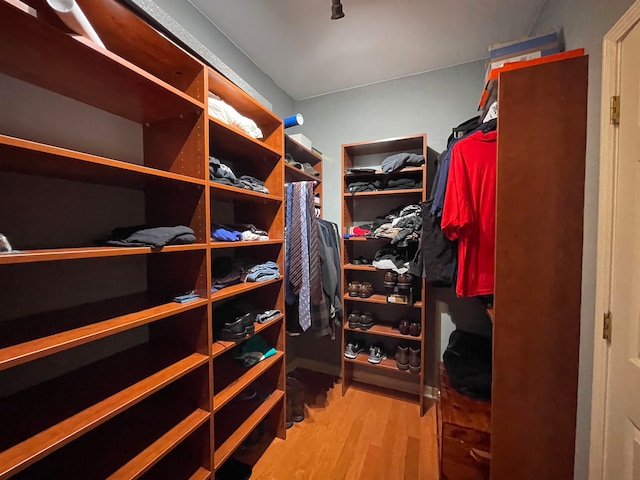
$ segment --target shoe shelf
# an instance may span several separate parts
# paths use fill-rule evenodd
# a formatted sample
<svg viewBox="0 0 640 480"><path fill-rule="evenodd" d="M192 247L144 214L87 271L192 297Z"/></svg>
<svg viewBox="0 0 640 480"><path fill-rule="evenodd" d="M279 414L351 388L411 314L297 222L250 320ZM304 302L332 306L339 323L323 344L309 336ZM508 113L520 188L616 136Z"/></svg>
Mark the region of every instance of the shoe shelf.
<svg viewBox="0 0 640 480"><path fill-rule="evenodd" d="M259 289L282 281L282 275L280 278L259 282L246 282L226 287L211 294L211 301L215 302L241 294Z"/></svg>
<svg viewBox="0 0 640 480"><path fill-rule="evenodd" d="M408 370L402 370L398 369L396 363L395 358L389 356L378 364L373 364L368 361L368 354L364 353L360 353L355 359L350 359L345 357L344 360L347 363L351 363L359 365L366 365L371 367L394 371L394 372L402 374L412 375L414 376L419 374L417 373L413 373Z"/></svg>
<svg viewBox="0 0 640 480"><path fill-rule="evenodd" d="M352 193L345 192L343 195L345 199L350 199L354 197L367 197L390 196L415 195L421 196L423 189L419 189L398 189L371 191Z"/></svg>
<svg viewBox="0 0 640 480"><path fill-rule="evenodd" d="M358 263L357 259L373 259L380 248L389 244L391 239L366 236L350 236L343 239L342 268L344 321L342 351L344 352L348 343L356 338L380 347L386 352L387 359L378 364L368 363L368 353L361 353L354 359L342 358L342 394L346 393L352 380L366 366L373 372L375 367L398 375L398 379L389 374L367 375L369 381L386 388L422 392L425 378L425 338L432 338L425 330L425 280L412 277L413 304L388 303L389 281L385 282L385 275L389 270L377 269L369 263ZM343 234L348 232L350 227L358 225L367 225L398 207L426 201L427 170L426 165L404 168L395 172L383 173L379 167L386 157L403 152L427 155L426 134L408 136L342 145L343 190L342 215ZM348 184L359 181L395 179L405 177L421 182L422 188L385 189L352 193L348 192ZM417 373L398 369L394 357L397 349L407 343L419 351L421 370ZM374 324L368 329L350 328L347 317L358 310L365 310L373 319ZM370 297L349 296L347 284L366 281L372 285L374 293ZM401 334L397 326L403 320L419 324L421 334L417 337ZM424 397L419 395L420 415L424 413Z"/></svg>
<svg viewBox="0 0 640 480"><path fill-rule="evenodd" d="M224 389L218 393L214 393L213 404L213 411L216 413L237 395L253 382L270 369L274 365L283 359L285 353L280 351L279 352L249 368L242 374L238 376L228 385Z"/></svg>
<svg viewBox="0 0 640 480"><path fill-rule="evenodd" d="M420 342L422 339L421 335L417 337L409 335L404 335L399 332L398 328L392 326L388 324L377 323L367 330L363 330L359 328L351 328L346 321L343 329L349 331L356 332L360 334L377 335L389 337L400 338L409 341Z"/></svg>
<svg viewBox="0 0 640 480"><path fill-rule="evenodd" d="M100 109L139 123L148 123L203 110L203 103L162 81L133 64L109 51L75 39L55 28L5 2L0 2L0 15L3 19L3 27L0 31L0 44L7 47L0 49L0 69L3 73ZM56 52L55 62L50 61L50 52Z"/></svg>
<svg viewBox="0 0 640 480"><path fill-rule="evenodd" d="M185 354L178 350L164 349L160 355L158 350L142 345L75 371L55 381L45 383L3 399L0 411L0 421L7 432L0 441L0 478L7 478L91 430L201 366L208 364L209 356L198 353ZM28 413L29 423L24 423L20 420L25 418ZM42 409L42 400L46 397L46 408ZM69 395L70 390L74 392L74 396Z"/></svg>
<svg viewBox="0 0 640 480"><path fill-rule="evenodd" d="M391 305L398 305L407 306L420 309L423 306L422 301L417 301L410 305L395 304L387 302L387 296L380 294L374 294L367 298L352 297L347 294L346 293L343 297L344 300L354 301L368 303Z"/></svg>
<svg viewBox="0 0 640 480"><path fill-rule="evenodd" d="M237 341L231 341L215 340L212 346L212 358L216 358L222 354L251 337L249 336ZM257 334L263 330L271 326L280 322L284 319L284 315L280 315L265 323L254 323L254 334Z"/></svg>
<svg viewBox="0 0 640 480"><path fill-rule="evenodd" d="M208 299L199 299L184 303L169 302L163 303L153 299L149 294L136 294L92 303L66 309L43 313L0 323L0 371L68 349L169 317L206 305Z"/></svg>
<svg viewBox="0 0 640 480"><path fill-rule="evenodd" d="M213 457L214 468L217 469L226 461L233 452L251 432L268 414L274 410L276 406L284 400L284 391L277 389L263 402L257 406L247 418L243 420L239 427L235 429L233 433L227 437L221 445L215 449Z"/></svg>

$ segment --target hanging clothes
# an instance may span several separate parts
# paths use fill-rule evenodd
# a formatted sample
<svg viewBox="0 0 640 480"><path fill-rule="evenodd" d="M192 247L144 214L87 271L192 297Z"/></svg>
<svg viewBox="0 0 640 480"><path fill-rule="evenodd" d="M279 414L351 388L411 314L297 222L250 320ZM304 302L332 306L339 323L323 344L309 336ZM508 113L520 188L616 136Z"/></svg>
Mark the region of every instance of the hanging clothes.
<svg viewBox="0 0 640 480"><path fill-rule="evenodd" d="M450 240L458 240L458 273L456 285L456 294L465 297L492 294L494 286L495 228L497 131L485 132L481 129L457 143L452 150L443 211L441 228Z"/></svg>

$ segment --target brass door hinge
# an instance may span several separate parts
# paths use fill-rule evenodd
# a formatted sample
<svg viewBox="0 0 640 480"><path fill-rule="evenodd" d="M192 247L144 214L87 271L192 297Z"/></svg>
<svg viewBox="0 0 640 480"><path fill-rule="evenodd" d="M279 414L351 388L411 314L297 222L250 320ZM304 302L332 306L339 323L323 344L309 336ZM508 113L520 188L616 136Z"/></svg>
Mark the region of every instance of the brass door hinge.
<svg viewBox="0 0 640 480"><path fill-rule="evenodd" d="M620 121L620 96L612 96L610 99L610 124L615 125L619 125Z"/></svg>
<svg viewBox="0 0 640 480"><path fill-rule="evenodd" d="M610 311L607 312L603 314L603 338L609 342L611 342L612 328L612 315Z"/></svg>

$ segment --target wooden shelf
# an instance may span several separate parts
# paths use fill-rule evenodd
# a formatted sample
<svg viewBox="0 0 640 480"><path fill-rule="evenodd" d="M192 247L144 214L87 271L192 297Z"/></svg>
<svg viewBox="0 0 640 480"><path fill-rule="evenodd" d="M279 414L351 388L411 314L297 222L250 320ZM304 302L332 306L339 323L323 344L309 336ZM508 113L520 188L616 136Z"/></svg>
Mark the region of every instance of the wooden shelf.
<svg viewBox="0 0 640 480"><path fill-rule="evenodd" d="M285 162L285 173L287 178L289 182L304 181L309 181L316 182L316 184L320 184L322 181L320 176L315 176L307 173Z"/></svg>
<svg viewBox="0 0 640 480"><path fill-rule="evenodd" d="M216 199L221 199L239 202L254 202L258 201L263 202L274 202L281 203L283 202L283 198L276 195L268 194L231 186L211 181L210 180L209 184Z"/></svg>
<svg viewBox="0 0 640 480"><path fill-rule="evenodd" d="M137 294L83 305L71 308L4 322L0 327L0 371L108 336L206 305L208 299L200 299L181 304L173 302L161 303L154 301L146 294Z"/></svg>
<svg viewBox="0 0 640 480"><path fill-rule="evenodd" d="M377 169L373 172L354 172L350 173L345 171L344 177L347 178L374 176L386 176L384 177L392 176L396 176L411 173L423 172L425 167L421 166L419 167L406 167L400 170L395 171L387 173L385 173L381 170Z"/></svg>
<svg viewBox="0 0 640 480"><path fill-rule="evenodd" d="M284 278L281 275L280 278L259 282L247 282L229 286L211 294L211 301L214 302L254 290L279 282Z"/></svg>
<svg viewBox="0 0 640 480"><path fill-rule="evenodd" d="M373 266L370 264L359 264L357 265L349 263L344 265L343 269L348 270L365 271L376 272L380 271L384 272L388 270L383 270L377 269Z"/></svg>
<svg viewBox="0 0 640 480"><path fill-rule="evenodd" d="M398 369L396 363L395 359L389 355L386 359L382 360L380 364L373 364L368 361L368 353L360 353L355 359L351 359L344 357L344 361L348 363L352 363L358 365L365 365L370 367L393 371L393 372L413 376L418 376L420 373L413 373L408 370L402 370Z"/></svg>
<svg viewBox="0 0 640 480"><path fill-rule="evenodd" d="M186 354L166 349L160 351L143 346L134 348L78 370L57 379L16 394L1 401L0 416L4 431L10 432L12 436L5 435L0 440L0 478L7 478L136 404L197 368L208 363L208 356L196 353ZM45 397L47 408L42 409L42 401ZM23 422L26 414L30 422Z"/></svg>
<svg viewBox="0 0 640 480"><path fill-rule="evenodd" d="M159 248L143 247L81 247L52 249L30 250L20 251L0 254L0 265L54 261L112 257L134 255L142 255L177 252L203 250L207 248L206 244L200 244L196 243L188 245L171 245Z"/></svg>
<svg viewBox="0 0 640 480"><path fill-rule="evenodd" d="M247 369L245 373L237 378L220 392L214 395L213 400L213 410L215 414L218 411L256 379L258 378L284 357L284 352L277 352L276 354L266 359Z"/></svg>
<svg viewBox="0 0 640 480"><path fill-rule="evenodd" d="M393 195L422 195L423 189L392 189L388 190L383 190L362 192L358 192L353 194L346 192L343 195L345 199L349 199L355 197L373 197Z"/></svg>
<svg viewBox="0 0 640 480"><path fill-rule="evenodd" d="M423 135L414 135L410 136L398 137L379 140L354 143L353 144L343 145L344 152L350 157L380 154L391 154L405 151L418 150L422 153L424 146L424 139ZM349 168L346 164L344 168Z"/></svg>
<svg viewBox="0 0 640 480"><path fill-rule="evenodd" d="M207 184L205 180L177 174L157 169L80 152L0 134L0 167L5 171L35 175L42 175L71 180L141 189L155 183L170 183L182 182L187 184L202 185Z"/></svg>
<svg viewBox="0 0 640 480"><path fill-rule="evenodd" d="M412 307L417 308L422 308L422 301L417 301L410 305L397 304L393 303L388 303L386 295L375 294L368 298L350 297L347 293L343 297L344 300L348 300L367 303L404 306Z"/></svg>
<svg viewBox="0 0 640 480"><path fill-rule="evenodd" d="M243 248L260 246L271 245L279 245L283 244L284 240L282 239L275 239L271 240L244 241L230 242L211 240L211 248L214 249Z"/></svg>
<svg viewBox="0 0 640 480"><path fill-rule="evenodd" d="M441 408L442 422L457 426L487 433L491 433L491 402L487 401L474 400L458 392L450 385L447 373L442 361L439 366L441 397Z"/></svg>
<svg viewBox="0 0 640 480"><path fill-rule="evenodd" d="M204 104L144 71L131 63L104 49L94 46L89 42L74 38L5 2L0 2L0 15L3 19L3 27L0 31L0 71L11 76L139 123L153 122L203 110ZM55 52L55 61L51 61L51 52Z"/></svg>
<svg viewBox="0 0 640 480"><path fill-rule="evenodd" d="M419 342L422 340L422 336L416 337L408 335L404 335L400 333L397 327L393 327L388 324L376 324L372 326L369 330L362 330L358 328L352 328L348 326L348 322L345 321L344 326L344 330L351 331L363 334L386 336L387 337L399 338L410 341L414 341Z"/></svg>
<svg viewBox="0 0 640 480"><path fill-rule="evenodd" d="M232 435L231 434L219 448L215 449L214 456L214 467L216 471L248 435L284 397L284 391L277 390L256 409L251 414Z"/></svg>
<svg viewBox="0 0 640 480"><path fill-rule="evenodd" d="M281 155L279 151L265 143L259 139L253 138L243 131L225 123L215 117L209 116L210 146L211 155L215 156L222 153L226 155L252 158L256 160L270 161L275 163L280 159Z"/></svg>
<svg viewBox="0 0 640 480"><path fill-rule="evenodd" d="M285 151L291 154L295 161L302 163L309 163L313 166L323 161L322 156L310 150L285 133Z"/></svg>
<svg viewBox="0 0 640 480"><path fill-rule="evenodd" d="M209 420L210 416L209 412L200 409L196 409L179 423L172 428L142 451L134 458L107 478L113 479L124 478L136 479L139 478L154 465L174 448L178 444L184 440L199 427Z"/></svg>
<svg viewBox="0 0 640 480"><path fill-rule="evenodd" d="M212 358L216 358L237 345L247 340L251 336L247 336L247 337L237 341L229 341L217 340L213 342L212 349ZM270 327L272 325L282 321L284 319L284 315L280 315L271 320L265 323L254 323L255 330L254 334L257 334L266 328Z"/></svg>

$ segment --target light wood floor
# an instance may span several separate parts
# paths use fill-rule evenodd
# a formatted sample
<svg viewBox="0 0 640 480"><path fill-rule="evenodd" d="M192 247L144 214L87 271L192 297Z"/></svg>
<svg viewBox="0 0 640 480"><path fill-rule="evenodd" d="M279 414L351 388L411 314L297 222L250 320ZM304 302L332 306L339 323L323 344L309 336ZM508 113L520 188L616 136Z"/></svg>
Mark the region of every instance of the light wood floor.
<svg viewBox="0 0 640 480"><path fill-rule="evenodd" d="M438 457L436 407L432 404L420 419L417 397L357 383L352 384L344 397L341 396L341 385L328 377L320 378L309 373L307 377L301 376L309 386L306 396L305 420L288 429L286 441L275 438L254 466L252 480L344 480L438 480Z"/></svg>

